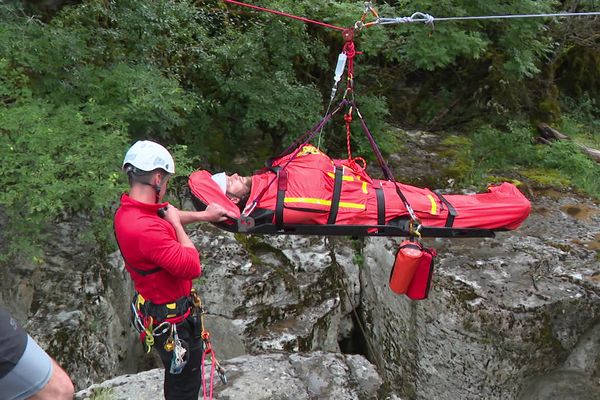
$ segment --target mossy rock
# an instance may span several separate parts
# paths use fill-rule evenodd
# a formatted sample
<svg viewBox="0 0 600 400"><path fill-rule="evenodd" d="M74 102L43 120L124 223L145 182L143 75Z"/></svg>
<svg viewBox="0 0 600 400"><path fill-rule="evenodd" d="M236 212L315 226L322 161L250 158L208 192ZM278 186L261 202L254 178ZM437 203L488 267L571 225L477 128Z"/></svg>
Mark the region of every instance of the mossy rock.
<svg viewBox="0 0 600 400"><path fill-rule="evenodd" d="M561 188L569 186L572 183L569 179L559 172L555 170L536 168L531 168L520 171L521 174L533 182L531 183L536 183L543 187L556 187Z"/></svg>

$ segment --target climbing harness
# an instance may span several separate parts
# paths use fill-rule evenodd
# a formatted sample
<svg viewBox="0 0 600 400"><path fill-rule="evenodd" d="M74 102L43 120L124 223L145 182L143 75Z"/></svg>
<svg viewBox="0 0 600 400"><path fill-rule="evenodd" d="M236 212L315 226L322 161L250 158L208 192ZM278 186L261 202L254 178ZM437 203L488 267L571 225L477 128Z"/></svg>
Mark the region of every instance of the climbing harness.
<svg viewBox="0 0 600 400"><path fill-rule="evenodd" d="M170 339L176 332L176 325L184 321L190 316L191 311L190 303L187 297L183 297L172 303L161 305L157 305L145 300L140 294L136 294L131 304L132 318L132 324L138 333L146 353L150 352L155 343L154 338L170 332Z"/></svg>
<svg viewBox="0 0 600 400"><path fill-rule="evenodd" d="M214 378L215 372L223 384L227 384L227 376L217 359L210 341L210 333L205 329L203 316L205 312L201 299L196 290L192 289L189 296L183 297L172 303L157 305L145 300L140 294L136 294L131 304L132 318L132 324L138 332L145 351L149 353L155 344L155 337L169 334L162 347L168 352L172 352L171 364L169 370L170 374L180 374L189 360L189 344L178 336L177 325L189 318L193 318L196 323L200 323L200 332L196 337L202 340L204 348L202 356L201 379L203 383L203 391L204 399L213 399ZM211 369L209 382L210 388L207 393L204 365L207 356L211 356Z"/></svg>

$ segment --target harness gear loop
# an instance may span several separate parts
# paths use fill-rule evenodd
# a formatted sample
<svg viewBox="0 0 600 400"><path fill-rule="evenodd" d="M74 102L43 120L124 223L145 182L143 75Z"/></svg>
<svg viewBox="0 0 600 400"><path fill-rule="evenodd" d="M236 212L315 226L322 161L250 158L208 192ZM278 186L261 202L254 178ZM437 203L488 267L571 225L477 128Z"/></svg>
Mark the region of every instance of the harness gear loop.
<svg viewBox="0 0 600 400"><path fill-rule="evenodd" d="M152 326L153 324L153 319L150 315L144 318L144 329L141 334L141 338L145 344L146 353L150 353L151 350L154 344L154 339Z"/></svg>

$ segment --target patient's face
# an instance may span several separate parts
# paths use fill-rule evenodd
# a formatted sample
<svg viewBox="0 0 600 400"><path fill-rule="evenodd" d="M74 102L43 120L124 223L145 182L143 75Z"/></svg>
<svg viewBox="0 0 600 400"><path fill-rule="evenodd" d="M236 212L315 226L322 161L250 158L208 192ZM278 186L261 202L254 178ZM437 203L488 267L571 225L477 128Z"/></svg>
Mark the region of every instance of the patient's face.
<svg viewBox="0 0 600 400"><path fill-rule="evenodd" d="M249 195L250 191L250 186L251 178L247 177L241 177L237 173L227 177L226 194L233 202L237 202Z"/></svg>

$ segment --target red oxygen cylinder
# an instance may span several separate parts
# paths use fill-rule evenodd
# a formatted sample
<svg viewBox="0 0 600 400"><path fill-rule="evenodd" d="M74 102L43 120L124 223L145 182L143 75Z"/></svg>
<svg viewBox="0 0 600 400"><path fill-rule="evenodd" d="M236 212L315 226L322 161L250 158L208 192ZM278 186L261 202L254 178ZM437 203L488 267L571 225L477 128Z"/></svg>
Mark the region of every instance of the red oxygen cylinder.
<svg viewBox="0 0 600 400"><path fill-rule="evenodd" d="M408 240L404 240L401 244L396 254L395 261L390 274L389 283L391 290L398 294L405 294L412 280L416 270L421 260L423 250L421 245L417 242Z"/></svg>
<svg viewBox="0 0 600 400"><path fill-rule="evenodd" d="M433 274L434 264L433 260L436 255L435 249L424 249L417 269L407 289L406 294L411 300L422 300L427 298L429 291Z"/></svg>

